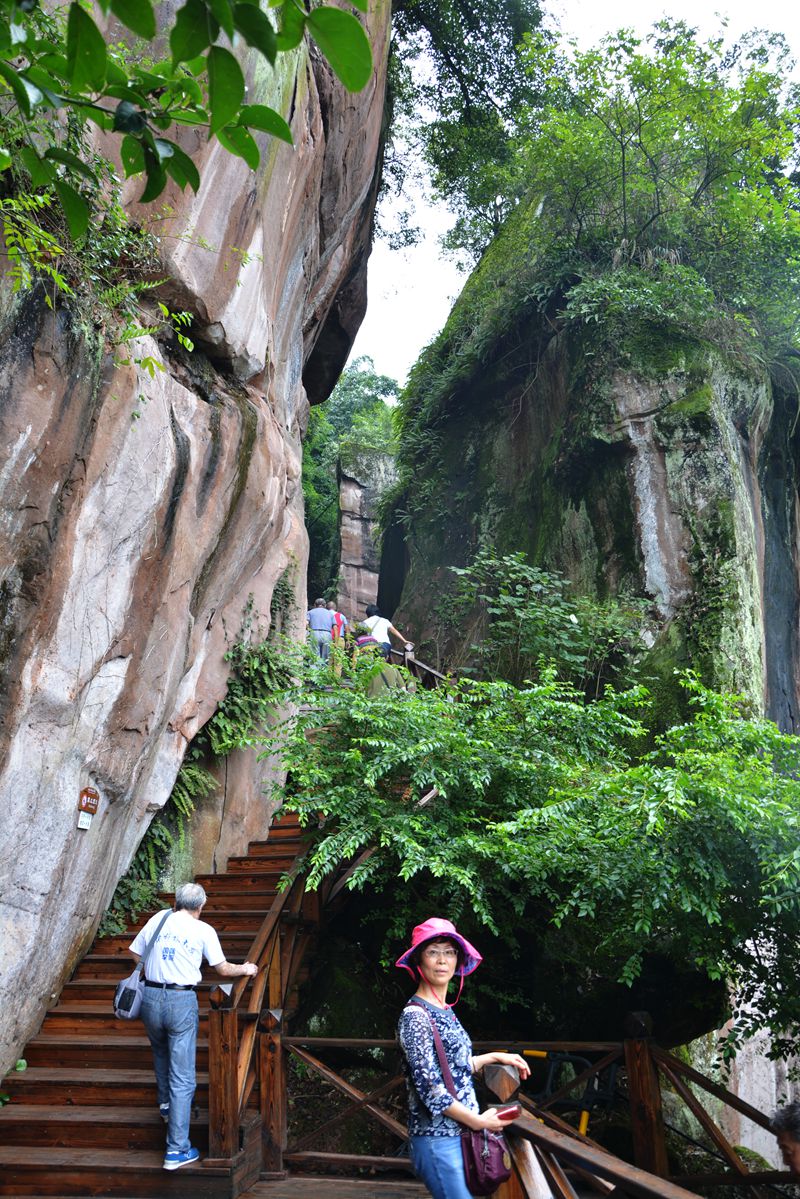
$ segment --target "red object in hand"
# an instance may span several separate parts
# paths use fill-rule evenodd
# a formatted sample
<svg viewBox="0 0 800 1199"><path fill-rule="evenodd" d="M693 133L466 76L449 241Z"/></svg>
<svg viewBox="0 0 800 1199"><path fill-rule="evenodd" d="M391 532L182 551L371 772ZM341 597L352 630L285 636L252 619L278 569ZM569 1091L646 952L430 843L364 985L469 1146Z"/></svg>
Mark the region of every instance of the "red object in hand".
<svg viewBox="0 0 800 1199"><path fill-rule="evenodd" d="M521 1107L518 1103L504 1108L499 1108L496 1113L498 1119L502 1121L510 1121L516 1119L521 1113Z"/></svg>

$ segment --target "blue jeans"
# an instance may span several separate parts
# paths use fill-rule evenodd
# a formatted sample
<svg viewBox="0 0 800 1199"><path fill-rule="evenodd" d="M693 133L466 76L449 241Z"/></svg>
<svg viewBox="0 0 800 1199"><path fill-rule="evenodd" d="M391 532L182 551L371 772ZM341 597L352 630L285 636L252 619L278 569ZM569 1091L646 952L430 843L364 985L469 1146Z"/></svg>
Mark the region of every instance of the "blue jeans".
<svg viewBox="0 0 800 1199"><path fill-rule="evenodd" d="M195 1067L197 1033L199 1021L197 998L195 991L170 990L145 986L141 1015L152 1047L159 1105L169 1103L169 1117L166 1152L185 1152L190 1148L189 1129L192 1102L196 1086Z"/></svg>
<svg viewBox="0 0 800 1199"><path fill-rule="evenodd" d="M316 645L321 661L328 663L332 641L332 635L330 631L320 630L311 630L312 638Z"/></svg>
<svg viewBox="0 0 800 1199"><path fill-rule="evenodd" d="M427 1187L434 1199L474 1199L466 1186L460 1136L411 1136L409 1140L409 1153L415 1173Z"/></svg>

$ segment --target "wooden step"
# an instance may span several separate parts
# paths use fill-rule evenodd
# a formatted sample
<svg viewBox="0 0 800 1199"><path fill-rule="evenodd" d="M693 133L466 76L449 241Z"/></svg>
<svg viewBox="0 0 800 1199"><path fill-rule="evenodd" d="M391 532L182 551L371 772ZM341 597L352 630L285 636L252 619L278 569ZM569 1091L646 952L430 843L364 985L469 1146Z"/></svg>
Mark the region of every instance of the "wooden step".
<svg viewBox="0 0 800 1199"><path fill-rule="evenodd" d="M11 1103L0 1110L0 1143L29 1146L79 1148L107 1148L120 1150L143 1149L164 1150L166 1132L165 1124L155 1106L116 1107L108 1110L99 1106L76 1106ZM190 1142L204 1153L208 1146L208 1112L203 1110L191 1124Z"/></svg>
<svg viewBox="0 0 800 1199"><path fill-rule="evenodd" d="M227 932L251 932L255 936L264 917L250 908L237 909L228 907L224 909L215 908L211 905L202 912L204 921L211 924L219 936ZM136 934L147 922L149 915L145 915L131 926L129 942L133 940Z"/></svg>
<svg viewBox="0 0 800 1199"><path fill-rule="evenodd" d="M29 1066L50 1066L75 1069L98 1068L125 1070L130 1069L140 1069L153 1062L149 1041L140 1023L132 1021L137 1025L138 1036L104 1036L102 1040L93 1037L61 1036L40 1034L33 1038L26 1047L25 1056ZM196 1063L198 1070L208 1071L208 1046L206 1038L198 1038Z"/></svg>
<svg viewBox="0 0 800 1199"><path fill-rule="evenodd" d="M2 1084L2 1089L11 1096L12 1104L52 1104L112 1107L118 1105L155 1107L157 1102L156 1086L151 1061L143 1058L136 1068L129 1068L123 1071L106 1068L86 1068L78 1076L72 1068L60 1068L50 1065L38 1067L31 1065L25 1071L12 1073ZM207 1107L208 1075L198 1071L195 1103L201 1110Z"/></svg>
<svg viewBox="0 0 800 1199"><path fill-rule="evenodd" d="M208 897L208 906L212 907L218 896L236 893L248 894L255 891L275 895L284 872L279 869L262 869L262 870L212 876L204 882L201 875L197 881L202 881L207 890ZM206 918L204 910L203 918Z"/></svg>
<svg viewBox="0 0 800 1199"><path fill-rule="evenodd" d="M16 1146L0 1145L0 1196L18 1197L45 1194L55 1186L61 1196L100 1197L104 1199L147 1199L151 1196L164 1199L216 1199L231 1192L227 1184L231 1172L225 1168L190 1165L171 1172L163 1170L163 1150L120 1151L111 1149L44 1147L27 1146L22 1154Z"/></svg>
<svg viewBox="0 0 800 1199"><path fill-rule="evenodd" d="M236 877L243 873L260 872L267 870L274 870L282 874L290 871L296 860L296 855L252 855L228 858L227 873ZM217 879L225 876L213 876Z"/></svg>
<svg viewBox="0 0 800 1199"><path fill-rule="evenodd" d="M58 1005L48 1012L42 1025L41 1035L54 1036L65 1038L71 1036L101 1038L109 1036L126 1040L142 1036L144 1027L140 1020L119 1020L108 1005L82 1005ZM201 1031L206 1027L208 1006L200 1009L199 1018Z"/></svg>
<svg viewBox="0 0 800 1199"><path fill-rule="evenodd" d="M247 913L252 917L258 913L261 914L254 927L258 928L263 917L270 908L277 891L277 887L273 887L270 891L237 890L230 894L224 891L209 900L208 909L204 909L203 916L204 921L212 925L219 934L221 925L217 915L232 912Z"/></svg>
<svg viewBox="0 0 800 1199"><path fill-rule="evenodd" d="M92 953L107 956L114 955L131 961L131 969L133 965L133 961L128 953L129 947L133 939L133 935L127 934L120 936L97 938L90 949ZM244 931L217 930L223 950L227 954L234 954L238 952L245 954L254 937L255 932Z"/></svg>
<svg viewBox="0 0 800 1199"><path fill-rule="evenodd" d="M114 993L120 978L125 977L125 973L114 972L113 977L100 976L82 977L69 981L63 988L57 1006L49 1010L56 1010L64 1006L83 1005L95 1006L102 1010L111 1010ZM201 1008L206 1005L211 989L220 982L225 982L213 971L209 971L210 977L198 984L198 998Z"/></svg>

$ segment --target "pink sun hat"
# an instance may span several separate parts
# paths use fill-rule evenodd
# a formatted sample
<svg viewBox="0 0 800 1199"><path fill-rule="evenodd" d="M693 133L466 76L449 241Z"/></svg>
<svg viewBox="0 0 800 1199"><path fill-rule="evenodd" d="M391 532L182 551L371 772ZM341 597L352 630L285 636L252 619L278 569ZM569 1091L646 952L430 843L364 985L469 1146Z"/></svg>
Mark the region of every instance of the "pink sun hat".
<svg viewBox="0 0 800 1199"><path fill-rule="evenodd" d="M460 946L464 954L464 962L455 969L462 978L471 973L480 965L483 956L456 929L452 922L444 918L432 917L415 927L412 932L412 944L396 961L396 966L407 970L415 979L417 976L413 968L409 963L409 959L415 950L428 941L446 938L453 940Z"/></svg>

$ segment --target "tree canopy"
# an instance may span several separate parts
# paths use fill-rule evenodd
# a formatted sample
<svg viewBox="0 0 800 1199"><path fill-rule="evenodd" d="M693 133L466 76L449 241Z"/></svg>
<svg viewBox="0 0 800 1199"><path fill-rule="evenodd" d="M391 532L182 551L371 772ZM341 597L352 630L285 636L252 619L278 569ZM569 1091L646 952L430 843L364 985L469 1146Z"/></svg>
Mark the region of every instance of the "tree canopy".
<svg viewBox="0 0 800 1199"><path fill-rule="evenodd" d="M775 1054L797 1045L800 1023L795 953L800 929L800 855L798 851L800 739L781 734L771 722L749 716L738 698L709 691L690 675L684 679L693 715L643 748L649 701L644 688L606 692L593 703L543 665L536 679L518 687L502 681L459 681L429 692L394 690L370 696L368 685L375 668L359 658L352 673L345 663L345 687L334 671L291 693L301 713L270 739L267 752L279 751L290 774L278 797L315 831L308 866L311 886L344 863L357 861L350 886L371 888L370 908L381 911L395 943L417 919L435 909L496 933L517 958L553 935L561 965L577 990L604 976L633 986L647 960L657 957L734 986L740 1001L727 1049L760 1027L773 1032Z"/></svg>
<svg viewBox="0 0 800 1199"><path fill-rule="evenodd" d="M395 118L391 135L396 143L409 145L409 153L401 154L396 173L402 177L410 157L420 156L430 174L435 194L455 212L458 221L449 241L451 248L477 255L497 232L524 186L512 148L512 135L520 115L535 100L536 86L524 68L521 49L525 37L540 26L541 10L537 0L490 0L478 6L461 0L397 0L393 6L393 35L390 79ZM389 154L389 171L396 162Z"/></svg>
<svg viewBox="0 0 800 1199"><path fill-rule="evenodd" d="M516 143L525 165L534 215L530 222L534 251L559 263L561 288L569 288L565 313L584 322L671 318L689 330L701 328L715 308L737 313L744 327L776 349L794 340L800 318L800 195L794 175L799 110L797 88L785 86L789 52L781 36L752 33L727 47L721 37L703 43L686 23L661 21L645 41L622 31L591 51L563 53L543 38L528 38L526 54L530 72L546 82L542 104L530 111Z"/></svg>

